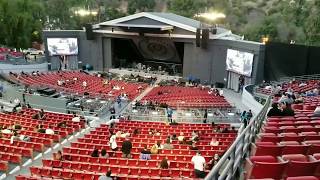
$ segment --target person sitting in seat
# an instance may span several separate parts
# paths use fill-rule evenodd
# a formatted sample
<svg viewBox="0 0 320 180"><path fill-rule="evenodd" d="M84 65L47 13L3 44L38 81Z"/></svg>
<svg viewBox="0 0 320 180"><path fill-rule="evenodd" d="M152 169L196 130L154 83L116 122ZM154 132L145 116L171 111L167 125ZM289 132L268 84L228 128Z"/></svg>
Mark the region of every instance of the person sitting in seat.
<svg viewBox="0 0 320 180"><path fill-rule="evenodd" d="M125 138L130 137L130 134L127 130L126 132L121 134L120 136L121 138Z"/></svg>
<svg viewBox="0 0 320 180"><path fill-rule="evenodd" d="M151 152L147 149L147 145L145 145L143 150L142 150L140 154L140 158L138 159L145 160L150 160L151 158L151 154L150 156Z"/></svg>
<svg viewBox="0 0 320 180"><path fill-rule="evenodd" d="M22 126L20 124L16 123L16 124L12 126L13 131L14 130L18 130L17 131L22 129Z"/></svg>
<svg viewBox="0 0 320 180"><path fill-rule="evenodd" d="M11 129L10 129L5 126L3 128L2 126L1 133L6 134L11 134L12 133Z"/></svg>
<svg viewBox="0 0 320 180"><path fill-rule="evenodd" d="M155 130L154 129L150 129L149 131L149 135L154 135L155 134Z"/></svg>
<svg viewBox="0 0 320 180"><path fill-rule="evenodd" d="M109 154L107 153L106 149L103 149L102 148L100 157L105 158L109 158Z"/></svg>
<svg viewBox="0 0 320 180"><path fill-rule="evenodd" d="M82 83L83 88L86 88L87 87L87 83L88 82L84 81Z"/></svg>
<svg viewBox="0 0 320 180"><path fill-rule="evenodd" d="M94 149L92 153L91 152L91 157L99 157L99 150L98 149Z"/></svg>
<svg viewBox="0 0 320 180"><path fill-rule="evenodd" d="M53 129L52 130L52 126L48 126L50 127L45 130L45 134L54 135L55 133Z"/></svg>
<svg viewBox="0 0 320 180"><path fill-rule="evenodd" d="M190 146L190 150L199 150L198 147L197 147L195 142L193 142L191 148Z"/></svg>
<svg viewBox="0 0 320 180"><path fill-rule="evenodd" d="M62 161L63 160L63 156L61 151L60 150L55 154L54 159L54 160L58 160Z"/></svg>
<svg viewBox="0 0 320 180"><path fill-rule="evenodd" d="M160 142L161 141L157 141L157 143L152 146L151 150L151 154L158 154L160 149L162 149Z"/></svg>
<svg viewBox="0 0 320 180"><path fill-rule="evenodd" d="M209 145L212 146L218 146L219 144L219 140L218 142L216 138L212 138L212 139Z"/></svg>
<svg viewBox="0 0 320 180"><path fill-rule="evenodd" d="M208 165L208 169L211 170L214 166L215 165L217 164L220 159L220 158L219 154L215 154L213 158L209 161Z"/></svg>
<svg viewBox="0 0 320 180"><path fill-rule="evenodd" d="M99 176L98 180L113 180L112 176L110 175L112 174L110 169L106 174L107 175L103 175Z"/></svg>
<svg viewBox="0 0 320 180"><path fill-rule="evenodd" d="M185 137L183 131L182 133L181 131L180 136L178 136L178 140L180 144L184 142L185 141Z"/></svg>
<svg viewBox="0 0 320 180"><path fill-rule="evenodd" d="M29 137L25 135L20 135L16 132L13 132L15 133L11 136L10 140L10 144L13 144L14 141L22 141L29 142L30 141L30 137Z"/></svg>
<svg viewBox="0 0 320 180"><path fill-rule="evenodd" d="M169 163L167 159L165 158L163 158L162 161L161 161L159 166L161 166L158 168L163 169L169 169Z"/></svg>
<svg viewBox="0 0 320 180"><path fill-rule="evenodd" d="M47 130L43 128L43 125L39 125L37 131L39 133L45 133L46 131Z"/></svg>
<svg viewBox="0 0 320 180"><path fill-rule="evenodd" d="M199 136L197 131L193 131L192 134L192 136L190 140L194 142L199 141Z"/></svg>
<svg viewBox="0 0 320 180"><path fill-rule="evenodd" d="M122 157L125 158L132 158L131 152L132 146L132 144L129 138L129 136L127 136L125 140L126 141L123 141L121 149L122 153Z"/></svg>
<svg viewBox="0 0 320 180"><path fill-rule="evenodd" d="M287 102L283 102L282 104L281 102L281 107L282 111L281 116L293 116L296 114L294 112L288 104Z"/></svg>
<svg viewBox="0 0 320 180"><path fill-rule="evenodd" d="M59 128L63 128L67 127L66 121L61 121L63 122L58 123L57 127Z"/></svg>
<svg viewBox="0 0 320 180"><path fill-rule="evenodd" d="M46 117L45 113L43 109L41 109L39 113L39 116L38 116L40 120L44 120Z"/></svg>
<svg viewBox="0 0 320 180"><path fill-rule="evenodd" d="M274 103L273 102L272 107L267 114L268 117L273 116L281 116L281 112L282 113L280 109L278 107L278 103Z"/></svg>
<svg viewBox="0 0 320 180"><path fill-rule="evenodd" d="M164 143L162 147L164 149L171 150L169 149L174 149L173 144L172 146L170 138L167 138L165 145Z"/></svg>

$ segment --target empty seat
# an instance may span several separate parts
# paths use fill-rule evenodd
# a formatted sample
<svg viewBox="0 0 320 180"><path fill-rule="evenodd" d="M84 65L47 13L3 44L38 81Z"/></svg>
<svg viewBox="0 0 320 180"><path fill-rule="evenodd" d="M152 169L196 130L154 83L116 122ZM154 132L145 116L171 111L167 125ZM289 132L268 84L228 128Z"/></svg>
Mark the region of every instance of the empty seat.
<svg viewBox="0 0 320 180"><path fill-rule="evenodd" d="M292 154L290 155L283 155L282 158L287 161L289 161L289 163L285 173L287 177L303 176L314 175L317 168L320 163L320 161L315 160L308 156L307 156L300 154Z"/></svg>
<svg viewBox="0 0 320 180"><path fill-rule="evenodd" d="M283 173L288 163L289 162L282 162L276 159L275 157L269 156L262 157L254 156L255 157L248 158L246 159L246 163L245 168L246 172L245 177L246 175L246 179L255 178L268 178L281 179L283 175ZM267 162L262 162L265 161Z"/></svg>
<svg viewBox="0 0 320 180"><path fill-rule="evenodd" d="M282 150L283 146L275 145L259 145L257 146L253 144L252 151L253 153L252 154L256 156L270 155L273 156L280 156L282 154Z"/></svg>

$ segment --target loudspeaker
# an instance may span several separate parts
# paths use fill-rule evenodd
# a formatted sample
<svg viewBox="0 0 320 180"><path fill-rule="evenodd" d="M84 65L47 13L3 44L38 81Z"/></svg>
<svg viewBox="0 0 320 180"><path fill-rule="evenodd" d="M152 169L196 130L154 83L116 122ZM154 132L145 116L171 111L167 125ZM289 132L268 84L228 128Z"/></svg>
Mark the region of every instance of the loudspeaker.
<svg viewBox="0 0 320 180"><path fill-rule="evenodd" d="M217 28L212 28L211 31L212 34L217 34Z"/></svg>
<svg viewBox="0 0 320 180"><path fill-rule="evenodd" d="M201 29L199 28L197 28L196 33L196 47L200 47L200 40L201 36L200 38L201 34Z"/></svg>
<svg viewBox="0 0 320 180"><path fill-rule="evenodd" d="M94 40L94 36L92 26L92 24L86 24L85 27L86 32L86 36L87 40Z"/></svg>
<svg viewBox="0 0 320 180"><path fill-rule="evenodd" d="M202 31L201 46L203 49L206 49L208 44L209 36L209 29L203 29Z"/></svg>

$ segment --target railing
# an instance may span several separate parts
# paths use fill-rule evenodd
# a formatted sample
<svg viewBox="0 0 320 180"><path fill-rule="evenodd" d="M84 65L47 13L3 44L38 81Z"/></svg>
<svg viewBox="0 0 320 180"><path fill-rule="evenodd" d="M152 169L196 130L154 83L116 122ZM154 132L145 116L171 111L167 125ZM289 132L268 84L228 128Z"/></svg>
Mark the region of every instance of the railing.
<svg viewBox="0 0 320 180"><path fill-rule="evenodd" d="M239 179L240 175L236 173L242 165L244 159L249 152L251 143L254 142L256 135L259 133L266 116L266 114L271 103L271 97L268 97L267 101L264 106L262 110L255 116L253 118L245 129L240 128L240 133L234 142L229 148L223 156L213 168L206 177L205 180L222 180Z"/></svg>
<svg viewBox="0 0 320 180"><path fill-rule="evenodd" d="M286 77L282 77L278 80L281 82L288 82L294 79L297 80L312 80L310 79L315 80L319 80L320 78L320 74L313 74L311 75L296 76Z"/></svg>

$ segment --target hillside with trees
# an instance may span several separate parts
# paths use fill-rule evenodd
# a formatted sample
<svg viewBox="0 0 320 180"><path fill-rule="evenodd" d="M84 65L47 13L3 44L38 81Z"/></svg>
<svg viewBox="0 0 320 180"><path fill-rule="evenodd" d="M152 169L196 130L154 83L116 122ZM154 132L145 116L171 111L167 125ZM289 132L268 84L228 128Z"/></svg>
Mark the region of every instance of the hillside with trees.
<svg viewBox="0 0 320 180"><path fill-rule="evenodd" d="M82 29L83 25L90 22L95 23L109 20L144 11L170 12L192 18L198 13L209 12L218 12L226 14L226 18L215 22L206 22L212 24L217 24L230 29L235 33L240 35L244 35L245 39L255 41L261 41L261 37L268 37L270 41L289 43L292 40L298 44L313 45L320 46L320 0L36 0L0 0L0 43L8 46L22 48L29 47L32 41L41 41L41 29ZM78 14L79 10L85 10L96 13L90 13L86 15Z"/></svg>

